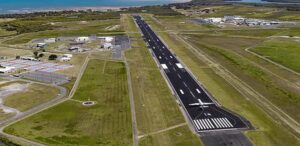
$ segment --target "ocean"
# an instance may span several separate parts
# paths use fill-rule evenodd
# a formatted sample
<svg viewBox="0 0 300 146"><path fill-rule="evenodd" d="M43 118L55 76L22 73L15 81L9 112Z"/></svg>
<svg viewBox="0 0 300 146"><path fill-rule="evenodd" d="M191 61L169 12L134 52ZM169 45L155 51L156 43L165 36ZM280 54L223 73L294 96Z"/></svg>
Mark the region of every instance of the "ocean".
<svg viewBox="0 0 300 146"><path fill-rule="evenodd" d="M137 6L156 5L160 5L178 2L183 2L188 1L190 0L0 0L0 14L11 13L21 13L37 11L55 10L70 9L83 9L90 8L95 9L99 8L122 7Z"/></svg>

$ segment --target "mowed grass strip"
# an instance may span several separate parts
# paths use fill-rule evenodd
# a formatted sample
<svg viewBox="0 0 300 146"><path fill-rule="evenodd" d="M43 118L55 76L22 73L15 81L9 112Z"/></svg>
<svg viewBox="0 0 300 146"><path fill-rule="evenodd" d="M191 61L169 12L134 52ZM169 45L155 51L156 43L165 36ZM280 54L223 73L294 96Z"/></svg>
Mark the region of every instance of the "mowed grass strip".
<svg viewBox="0 0 300 146"><path fill-rule="evenodd" d="M33 83L23 92L19 92L11 95L5 98L4 101L4 105L14 108L20 111L25 111L40 104L48 101L53 98L54 98L58 95L59 91L57 88L39 84Z"/></svg>
<svg viewBox="0 0 300 146"><path fill-rule="evenodd" d="M294 70L300 73L300 44L299 39L295 39L289 38L291 39L273 39L269 41L267 41L255 48L251 49L253 51L274 61L285 66Z"/></svg>
<svg viewBox="0 0 300 146"><path fill-rule="evenodd" d="M107 146L112 145L118 145L127 146L132 145L132 138L131 117L129 100L127 88L127 77L124 63L120 62L116 62L96 60L91 60L88 65L86 70L81 80L78 88L74 96L73 100L69 100L63 103L14 124L8 127L3 130L7 133L22 137L48 145L103 145ZM89 107L83 106L80 100L87 100L89 99L98 103L93 106Z"/></svg>
<svg viewBox="0 0 300 146"><path fill-rule="evenodd" d="M192 134L189 129L187 125L183 126L173 129L160 133L155 134L144 137L140 139L140 145L145 146L160 146L158 145L165 146L198 146L202 144L199 144L199 140L195 140L195 139L199 139L196 135ZM159 141L156 140L159 139Z"/></svg>

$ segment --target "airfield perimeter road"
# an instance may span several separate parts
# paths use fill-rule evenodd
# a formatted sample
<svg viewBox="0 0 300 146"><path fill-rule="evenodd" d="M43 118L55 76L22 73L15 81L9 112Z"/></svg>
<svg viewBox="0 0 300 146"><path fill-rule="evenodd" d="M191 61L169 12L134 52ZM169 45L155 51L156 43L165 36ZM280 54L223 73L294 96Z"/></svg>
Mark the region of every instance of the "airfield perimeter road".
<svg viewBox="0 0 300 146"><path fill-rule="evenodd" d="M135 20L143 34L145 41L147 42L153 53L167 77L167 78L173 89L177 94L190 120L194 127L197 132L218 131L234 129L247 129L248 125L239 117L228 111L220 107L207 92L194 78L170 51L144 20L142 20L141 16L134 16Z"/></svg>

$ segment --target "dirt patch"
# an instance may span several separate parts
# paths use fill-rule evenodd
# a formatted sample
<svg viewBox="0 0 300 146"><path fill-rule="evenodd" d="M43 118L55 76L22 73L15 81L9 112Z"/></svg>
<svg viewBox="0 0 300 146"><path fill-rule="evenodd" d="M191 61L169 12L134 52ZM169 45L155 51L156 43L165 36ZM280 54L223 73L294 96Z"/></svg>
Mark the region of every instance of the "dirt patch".
<svg viewBox="0 0 300 146"><path fill-rule="evenodd" d="M18 83L15 83L8 85L0 88L0 109L4 110L3 111L3 112L8 113L15 113L17 114L21 112L16 109L3 105L3 99L8 96L15 93L21 92L25 92L27 89L29 85L30 84L22 84Z"/></svg>

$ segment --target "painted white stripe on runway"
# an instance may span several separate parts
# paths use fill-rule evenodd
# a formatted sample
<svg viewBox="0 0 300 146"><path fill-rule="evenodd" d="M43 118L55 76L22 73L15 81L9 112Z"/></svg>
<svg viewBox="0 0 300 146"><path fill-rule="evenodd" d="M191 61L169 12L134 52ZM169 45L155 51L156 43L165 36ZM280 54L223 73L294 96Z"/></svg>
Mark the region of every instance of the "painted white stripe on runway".
<svg viewBox="0 0 300 146"><path fill-rule="evenodd" d="M205 125L204 126L204 122L203 124L202 122L199 118L198 122L202 125L203 129L207 129Z"/></svg>
<svg viewBox="0 0 300 146"><path fill-rule="evenodd" d="M200 93L202 92L198 89L195 90L199 93Z"/></svg>
<svg viewBox="0 0 300 146"><path fill-rule="evenodd" d="M217 128L221 128L221 126L216 122L214 118L212 120L214 124L215 124Z"/></svg>
<svg viewBox="0 0 300 146"><path fill-rule="evenodd" d="M225 120L229 123L231 127L234 127L231 123L226 117Z"/></svg>
<svg viewBox="0 0 300 146"><path fill-rule="evenodd" d="M215 128L213 124L208 120L210 119L206 119L206 122L212 127L210 128Z"/></svg>
<svg viewBox="0 0 300 146"><path fill-rule="evenodd" d="M214 129L215 127L211 121L209 120L211 119L207 119L207 121L211 124Z"/></svg>
<svg viewBox="0 0 300 146"><path fill-rule="evenodd" d="M222 128L225 128L225 124L224 126L219 119L220 118L216 118L216 120L219 124L219 126L220 124Z"/></svg>
<svg viewBox="0 0 300 146"><path fill-rule="evenodd" d="M204 129L204 128L199 121L200 120L196 120L197 124L198 123L200 127L200 129Z"/></svg>
<svg viewBox="0 0 300 146"><path fill-rule="evenodd" d="M197 120L193 120L195 125L196 125L197 129L199 130L200 128L197 122L195 121Z"/></svg>
<svg viewBox="0 0 300 146"><path fill-rule="evenodd" d="M210 129L213 127L209 124L211 123L208 123L206 119L202 120L207 124Z"/></svg>
<svg viewBox="0 0 300 146"><path fill-rule="evenodd" d="M183 83L186 88L187 86L187 85L184 81Z"/></svg>
<svg viewBox="0 0 300 146"><path fill-rule="evenodd" d="M225 118L221 118L221 121L224 122L224 123L227 127L231 127L230 126L224 119Z"/></svg>
<svg viewBox="0 0 300 146"><path fill-rule="evenodd" d="M229 127L233 127L224 119L226 118L222 118L222 121Z"/></svg>
<svg viewBox="0 0 300 146"><path fill-rule="evenodd" d="M207 129L211 128L206 124L207 123L203 121L205 120L199 120L205 125L206 129Z"/></svg>
<svg viewBox="0 0 300 146"><path fill-rule="evenodd" d="M222 129L222 125L216 120L218 119L214 119L217 125L218 123L220 129L221 127Z"/></svg>
<svg viewBox="0 0 300 146"><path fill-rule="evenodd" d="M220 117L219 119L219 120L225 127L226 129L228 126Z"/></svg>
<svg viewBox="0 0 300 146"><path fill-rule="evenodd" d="M194 94L190 91L190 94L195 98L196 98Z"/></svg>
<svg viewBox="0 0 300 146"><path fill-rule="evenodd" d="M180 90L181 94L184 94L183 90L181 88Z"/></svg>
<svg viewBox="0 0 300 146"><path fill-rule="evenodd" d="M177 75L181 80L181 77L178 73Z"/></svg>

